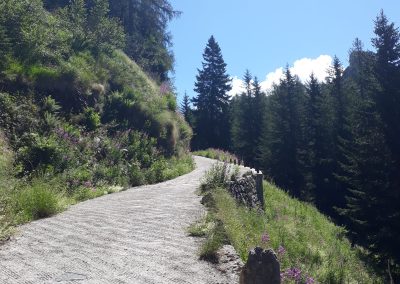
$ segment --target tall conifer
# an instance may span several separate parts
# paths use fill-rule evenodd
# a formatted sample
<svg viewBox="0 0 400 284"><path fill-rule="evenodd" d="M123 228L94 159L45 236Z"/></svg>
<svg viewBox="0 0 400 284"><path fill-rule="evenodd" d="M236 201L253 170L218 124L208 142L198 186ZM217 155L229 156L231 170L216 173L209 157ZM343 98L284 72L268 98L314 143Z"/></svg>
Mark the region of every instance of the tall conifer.
<svg viewBox="0 0 400 284"><path fill-rule="evenodd" d="M213 36L211 36L204 51L203 56L202 69L198 71L195 84L195 90L198 94L192 101L195 107L195 112L194 112L196 123L194 127L194 137L193 144L194 148L203 148L214 147L228 149L230 140L229 133L228 110L230 97L228 93L231 89L231 80L229 76L226 72L226 64L223 59L220 47Z"/></svg>

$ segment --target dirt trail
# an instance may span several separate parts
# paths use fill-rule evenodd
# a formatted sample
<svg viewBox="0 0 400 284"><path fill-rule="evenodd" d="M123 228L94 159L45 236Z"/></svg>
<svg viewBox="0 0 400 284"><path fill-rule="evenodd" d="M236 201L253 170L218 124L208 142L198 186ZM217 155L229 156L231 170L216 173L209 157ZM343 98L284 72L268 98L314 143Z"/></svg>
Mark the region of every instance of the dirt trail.
<svg viewBox="0 0 400 284"><path fill-rule="evenodd" d="M195 156L197 167L193 172L170 181L158 184L133 188L123 192L109 195L81 203L54 217L33 222L21 227L15 238L0 248L0 283L135 283L228 283L228 280L209 264L198 259L198 250L201 240L187 236L186 228L203 214L204 209L200 202L200 198L195 192L205 171L212 165L213 160Z"/></svg>

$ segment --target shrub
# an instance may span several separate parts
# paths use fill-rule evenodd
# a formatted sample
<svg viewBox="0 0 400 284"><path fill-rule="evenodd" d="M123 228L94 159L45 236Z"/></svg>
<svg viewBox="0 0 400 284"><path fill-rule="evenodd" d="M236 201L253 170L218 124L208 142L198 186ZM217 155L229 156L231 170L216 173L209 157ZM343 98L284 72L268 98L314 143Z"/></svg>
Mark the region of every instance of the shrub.
<svg viewBox="0 0 400 284"><path fill-rule="evenodd" d="M177 104L175 95L172 93L168 93L163 97L165 97L166 103L166 105L167 109L173 112L175 112L177 108Z"/></svg>
<svg viewBox="0 0 400 284"><path fill-rule="evenodd" d="M36 133L30 133L30 135L26 137L27 141L26 145L20 148L17 153L17 163L20 164L21 168L24 173L30 173L35 170L39 170L61 172L66 168L68 161L66 154L60 143L54 136L44 137Z"/></svg>
<svg viewBox="0 0 400 284"><path fill-rule="evenodd" d="M156 183L165 180L165 174L164 174L166 167L167 169L167 164L165 160L166 159L160 158L154 162L148 170L146 174L146 178L149 183Z"/></svg>
<svg viewBox="0 0 400 284"><path fill-rule="evenodd" d="M230 177L232 171L231 169L231 165L226 163L221 163L217 162L212 165L211 169L207 172L203 178L201 186L202 192L212 189L220 187L225 187L226 184Z"/></svg>
<svg viewBox="0 0 400 284"><path fill-rule="evenodd" d="M136 163L132 165L131 166L128 173L129 177L130 184L133 186L138 186L144 184L146 180L143 172L137 164Z"/></svg>
<svg viewBox="0 0 400 284"><path fill-rule="evenodd" d="M59 74L56 69L50 67L39 65L32 65L27 68L26 69L26 75L33 83L37 83L36 82L40 85L46 84L46 82L52 81L58 78Z"/></svg>
<svg viewBox="0 0 400 284"><path fill-rule="evenodd" d="M99 128L100 124L101 124L100 120L100 116L98 112L97 112L92 108L86 108L84 113L85 115L85 126L88 131L93 131Z"/></svg>
<svg viewBox="0 0 400 284"><path fill-rule="evenodd" d="M58 212L60 208L58 204L59 197L49 185L45 182L38 181L34 181L29 187L29 185L21 189L16 193L11 202L13 203L12 207L15 215L17 216L17 223L21 223L46 217L50 216Z"/></svg>
<svg viewBox="0 0 400 284"><path fill-rule="evenodd" d="M42 109L43 112L46 112L51 114L55 114L60 110L60 106L58 104L55 100L55 99L50 96L46 96L43 100L41 109Z"/></svg>

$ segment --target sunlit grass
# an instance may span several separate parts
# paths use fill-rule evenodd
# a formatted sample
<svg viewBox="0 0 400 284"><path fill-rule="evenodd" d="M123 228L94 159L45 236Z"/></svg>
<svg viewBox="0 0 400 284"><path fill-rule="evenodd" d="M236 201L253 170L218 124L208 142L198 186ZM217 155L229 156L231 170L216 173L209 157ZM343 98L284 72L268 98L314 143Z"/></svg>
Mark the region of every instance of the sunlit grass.
<svg viewBox="0 0 400 284"><path fill-rule="evenodd" d="M263 211L249 209L237 203L225 189L215 183L205 186L207 192L201 192L205 195L203 201L209 210L208 216L191 227L194 235L206 236L206 240L200 252L201 258L213 260L216 252L223 244L228 243L233 245L243 260L247 260L249 250L257 246L274 249L278 256L282 272L295 268L302 272L303 280L310 277L321 283L383 283L382 279L376 275L372 271L362 260L361 249L352 246L347 238L345 229L336 225L327 217L319 212L314 206L291 197L285 192L268 182L264 182L264 197L266 205ZM208 174L222 175L211 170ZM203 181L214 181L210 178Z"/></svg>
<svg viewBox="0 0 400 284"><path fill-rule="evenodd" d="M193 152L194 155L202 156L208 158L217 160L225 162L229 162L238 161L238 158L234 155L226 151L220 150L221 149L208 148L210 149L202 150L201 150Z"/></svg>
<svg viewBox="0 0 400 284"><path fill-rule="evenodd" d="M360 259L357 248L352 248L350 242L345 236L345 230L331 222L328 218L319 212L315 207L292 198L288 194L265 181L264 186L264 196L266 201L265 212L259 212L237 205L234 199L223 189L218 189L213 192L217 210L216 218L222 221L229 240L236 249L243 260L247 260L249 250L256 246L272 248L277 252L279 247L284 248L285 253L279 256L282 270L295 267L300 269L303 273L312 277L322 283L379 283L380 279L371 272ZM262 234L268 234L270 239L267 243L261 241Z"/></svg>

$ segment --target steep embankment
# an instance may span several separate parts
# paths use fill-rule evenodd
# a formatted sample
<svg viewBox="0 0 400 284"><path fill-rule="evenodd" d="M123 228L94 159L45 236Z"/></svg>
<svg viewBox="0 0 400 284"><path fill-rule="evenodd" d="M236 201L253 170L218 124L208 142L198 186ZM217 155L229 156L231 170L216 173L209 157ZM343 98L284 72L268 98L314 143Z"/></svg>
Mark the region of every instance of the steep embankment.
<svg viewBox="0 0 400 284"><path fill-rule="evenodd" d="M74 206L69 210L54 217L34 222L21 227L15 239L0 248L0 283L24 283L28 281L38 283L53 283L57 281L62 283L78 280L85 283L229 283L222 275L206 262L198 260L197 251L200 244L195 238L187 236L186 229L189 225L202 215L204 210L195 192L200 184L200 179L214 161L200 157L196 158L197 168L191 173L170 181L154 185L138 187L122 192L87 201Z"/></svg>
<svg viewBox="0 0 400 284"><path fill-rule="evenodd" d="M52 12L45 10L41 0L27 1L7 0L0 3L0 129L6 137L14 158L12 168L8 174L17 178L18 183L12 184L1 181L2 195L0 202L0 235L11 226L46 217L61 211L71 204L121 190L130 186L149 184L167 180L188 172L193 168L193 162L187 152L192 130L176 111L176 98L168 82L157 82L121 50L124 45L125 33L118 20L109 17L108 1L95 1L88 7L84 1L71 1L69 5Z"/></svg>
<svg viewBox="0 0 400 284"><path fill-rule="evenodd" d="M328 218L317 210L314 206L291 197L285 192L268 182L264 182L264 197L265 203L264 212L249 209L237 203L225 188L226 180L230 178L230 168L221 165L213 167L207 175L203 189L206 196L205 200L210 209L207 217L191 227L192 234L206 236L207 240L202 247L201 254L204 258L213 259L217 250L224 244L232 244L240 255L243 260L247 260L249 250L257 246L274 249L281 264L282 279L287 283L349 283L383 283L383 279L376 275L365 261L362 248L352 246L347 238L345 229L336 225Z"/></svg>

